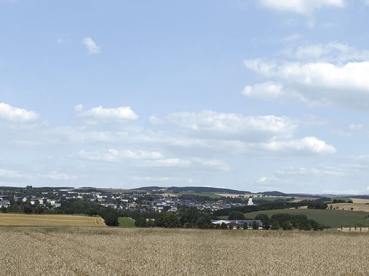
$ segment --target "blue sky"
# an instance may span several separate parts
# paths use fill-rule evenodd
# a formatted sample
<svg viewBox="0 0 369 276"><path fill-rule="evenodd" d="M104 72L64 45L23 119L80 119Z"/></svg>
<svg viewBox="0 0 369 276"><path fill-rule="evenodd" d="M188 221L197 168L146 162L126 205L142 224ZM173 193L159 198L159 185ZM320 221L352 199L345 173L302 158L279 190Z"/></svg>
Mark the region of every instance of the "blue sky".
<svg viewBox="0 0 369 276"><path fill-rule="evenodd" d="M79 0L48 1L0 0L0 186L83 186L129 188L148 186L209 186L235 188L254 192L278 190L283 192L369 194L369 118L369 33L369 0L278 0L146 1Z"/></svg>

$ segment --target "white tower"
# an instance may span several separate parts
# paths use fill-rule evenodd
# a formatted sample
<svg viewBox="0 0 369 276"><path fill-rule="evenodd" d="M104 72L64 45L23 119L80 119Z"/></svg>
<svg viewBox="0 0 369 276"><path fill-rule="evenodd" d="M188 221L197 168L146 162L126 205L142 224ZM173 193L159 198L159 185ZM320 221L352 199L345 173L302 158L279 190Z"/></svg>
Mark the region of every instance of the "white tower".
<svg viewBox="0 0 369 276"><path fill-rule="evenodd" d="M252 202L252 198L250 195L247 205L249 206L250 205L254 205L253 200Z"/></svg>

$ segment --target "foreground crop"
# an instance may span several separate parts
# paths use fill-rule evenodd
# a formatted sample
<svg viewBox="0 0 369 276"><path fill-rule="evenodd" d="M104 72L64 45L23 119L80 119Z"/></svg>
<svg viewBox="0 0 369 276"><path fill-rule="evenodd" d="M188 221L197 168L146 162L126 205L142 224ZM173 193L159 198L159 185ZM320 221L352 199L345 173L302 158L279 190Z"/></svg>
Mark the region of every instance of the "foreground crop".
<svg viewBox="0 0 369 276"><path fill-rule="evenodd" d="M309 232L265 231L204 230L168 229L130 229L108 228L28 228L0 227L0 254L2 258L0 265L0 275L168 275L368 275L367 258L367 249L369 245L369 235L365 233Z"/></svg>

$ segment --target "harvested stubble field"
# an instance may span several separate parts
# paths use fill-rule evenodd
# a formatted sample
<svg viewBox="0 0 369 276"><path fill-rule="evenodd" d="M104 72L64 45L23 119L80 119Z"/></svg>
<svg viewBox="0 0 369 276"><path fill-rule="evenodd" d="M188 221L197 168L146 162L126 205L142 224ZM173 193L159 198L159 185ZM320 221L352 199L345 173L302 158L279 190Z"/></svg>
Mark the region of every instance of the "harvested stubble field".
<svg viewBox="0 0 369 276"><path fill-rule="evenodd" d="M359 202L361 203L341 203L329 204L328 206L332 205L332 208L335 208L339 210L351 210L352 207L353 211L358 211L369 212L369 204Z"/></svg>
<svg viewBox="0 0 369 276"><path fill-rule="evenodd" d="M319 232L214 230L163 229L86 228L4 227L0 227L0 257L0 275L163 275L368 275L369 271L367 255L369 243L369 233L345 233L330 231Z"/></svg>
<svg viewBox="0 0 369 276"><path fill-rule="evenodd" d="M78 216L72 215L33 215L4 213L0 213L0 226L84 226L88 227L99 226L106 226L104 220L99 217Z"/></svg>

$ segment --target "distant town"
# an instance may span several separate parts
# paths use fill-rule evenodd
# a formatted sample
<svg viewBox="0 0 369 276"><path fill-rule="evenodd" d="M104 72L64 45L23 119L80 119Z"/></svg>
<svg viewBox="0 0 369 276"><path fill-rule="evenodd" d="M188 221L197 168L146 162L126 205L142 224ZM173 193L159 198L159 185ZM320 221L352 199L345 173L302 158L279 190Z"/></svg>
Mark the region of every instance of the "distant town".
<svg viewBox="0 0 369 276"><path fill-rule="evenodd" d="M24 188L0 187L0 207L9 209L7 211L22 211L21 207L37 208L37 212L42 213L51 210L56 210L61 207L63 203L72 200L78 200L90 203L95 203L102 207L110 208L120 210L137 211L144 212L148 211L163 212L176 212L181 206L194 207L210 213L219 210L228 208L255 205L257 202L273 197L277 199L278 195L270 195L246 193L242 193L237 190L238 194L229 194L219 192L219 196L215 197L206 193L196 193L191 191L185 192L181 192L168 188L150 188L146 190L143 188L131 190L107 189L83 188L33 188L31 185Z"/></svg>
<svg viewBox="0 0 369 276"><path fill-rule="evenodd" d="M147 187L127 190L123 189L85 187L81 188L63 187L37 187L27 186L22 188L10 187L0 187L0 209L2 213L26 214L79 215L102 218L105 225L112 226L134 225L136 227L164 227L171 228L176 227L210 229L224 228L239 229L279 229L320 230L324 228L349 226L360 227L369 226L369 215L360 212L368 212L369 204L368 196L332 197L317 195L286 194L276 191L253 193L246 191L208 187ZM350 212L351 220L344 219L348 214L344 212ZM323 214L313 210L326 210Z"/></svg>

